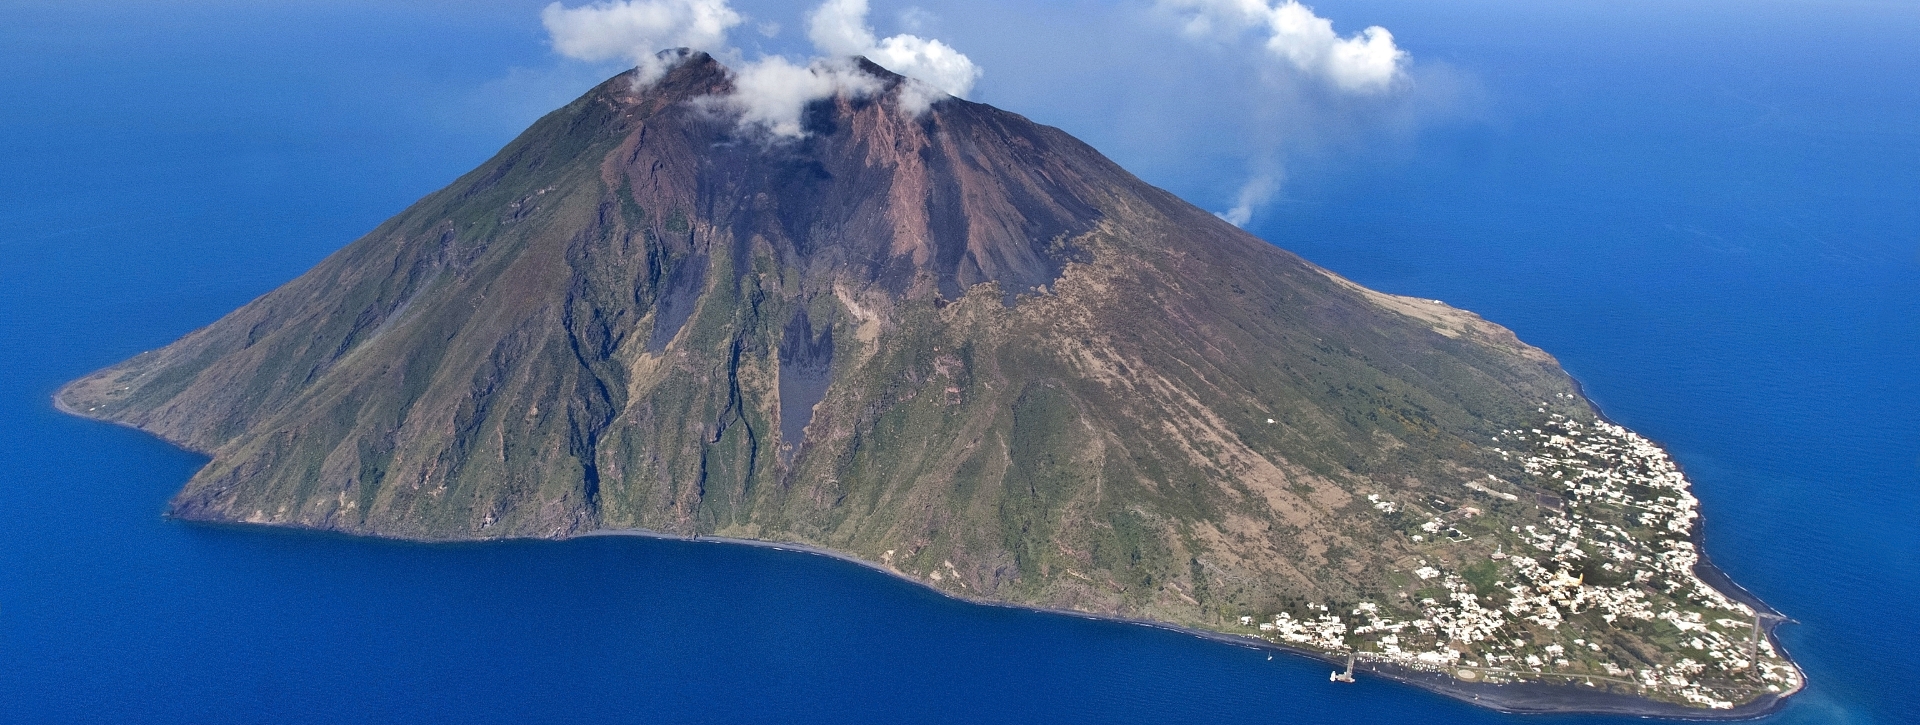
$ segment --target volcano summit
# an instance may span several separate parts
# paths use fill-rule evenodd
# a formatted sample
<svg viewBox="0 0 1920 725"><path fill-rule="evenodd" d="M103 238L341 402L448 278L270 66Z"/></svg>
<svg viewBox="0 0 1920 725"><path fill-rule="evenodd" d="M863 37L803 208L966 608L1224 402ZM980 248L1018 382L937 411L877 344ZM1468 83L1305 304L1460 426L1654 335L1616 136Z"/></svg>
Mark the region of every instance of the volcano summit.
<svg viewBox="0 0 1920 725"><path fill-rule="evenodd" d="M1477 316L1434 301L1374 293L1279 249L1129 174L1068 134L988 106L942 97L860 59L837 67L865 80L806 106L795 136L747 124L730 104L735 76L709 56L692 52L651 85L618 76L538 122L494 158L284 285L181 340L68 384L55 398L65 411L137 427L212 458L171 502L170 516L423 540L565 537L615 529L794 543L830 550L968 599L1160 622L1315 654L1505 709L1744 717L1772 708L1803 681L1770 636L1776 615L1720 577L1697 552L1698 514L1686 480L1660 448L1599 417L1554 359Z"/></svg>

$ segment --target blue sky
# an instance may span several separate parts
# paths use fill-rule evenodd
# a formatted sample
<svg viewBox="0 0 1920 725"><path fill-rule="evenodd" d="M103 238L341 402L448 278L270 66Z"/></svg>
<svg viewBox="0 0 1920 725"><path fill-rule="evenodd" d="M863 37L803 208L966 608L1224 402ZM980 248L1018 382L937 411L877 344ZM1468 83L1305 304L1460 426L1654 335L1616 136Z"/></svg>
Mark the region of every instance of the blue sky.
<svg viewBox="0 0 1920 725"><path fill-rule="evenodd" d="M983 72L969 97L1022 113L1080 136L1140 175L1214 211L1231 207L1242 184L1265 168L1282 179L1271 196L1280 203L1317 181L1404 161L1424 135L1474 127L1495 133L1604 93L1678 108L1744 97L1765 118L1769 94L1880 116L1882 124L1912 124L1898 109L1920 101L1912 83L1885 82L1920 72L1910 40L1920 36L1920 5L1897 2L1486 2L1468 4L1362 0L1313 3L1312 8L1343 39L1374 25L1388 28L1407 57L1404 83L1382 95L1340 93L1262 52L1259 32L1200 40L1179 31L1185 16L1162 0L1027 2L875 1L867 18L876 34L912 33L945 42L973 60ZM160 109L177 96L181 113L240 118L253 112L283 114L291 143L308 134L361 133L375 147L388 137L381 124L407 124L446 135L470 166L541 113L563 103L624 64L575 61L553 53L538 1L493 2L15 3L7 62L17 72L42 75L44 91L63 74L80 79L101 64ZM816 53L805 37L809 4L740 0L730 6L745 18L726 38L747 60L770 54L802 60ZM2 109L18 133L72 98L26 99ZM197 64L225 83L257 79L259 88L232 87L226 108L202 105L223 90L191 87L197 80L180 72ZM389 114L360 129L341 123L327 108L384 108ZM301 128L306 119L324 119L331 128ZM1273 218L1268 205L1252 221Z"/></svg>
<svg viewBox="0 0 1920 725"><path fill-rule="evenodd" d="M1684 2L1345 0L1311 3L1341 39L1378 24L1408 53L1406 84L1383 96L1345 95L1264 56L1258 34L1196 43L1150 1L874 1L866 20L878 37L909 32L950 45L983 70L969 96L1068 130L1142 177L1211 210L1224 211L1263 162L1283 177L1248 229L1375 289L1440 299L1484 315L1557 355L1610 414L1667 444L1698 474L1716 561L1808 624L1791 630L1820 674L1797 722L1840 721L1834 710L1868 703L1890 723L1911 710L1914 601L1920 384L1911 374L1920 330L1920 3L1783 0ZM14 0L0 23L0 208L0 301L24 312L0 320L62 379L171 339L274 287L490 156L530 122L622 68L557 55L540 20L545 0L413 2L383 0L163 1ZM744 59L811 56L801 4L737 0L747 19L729 37Z"/></svg>

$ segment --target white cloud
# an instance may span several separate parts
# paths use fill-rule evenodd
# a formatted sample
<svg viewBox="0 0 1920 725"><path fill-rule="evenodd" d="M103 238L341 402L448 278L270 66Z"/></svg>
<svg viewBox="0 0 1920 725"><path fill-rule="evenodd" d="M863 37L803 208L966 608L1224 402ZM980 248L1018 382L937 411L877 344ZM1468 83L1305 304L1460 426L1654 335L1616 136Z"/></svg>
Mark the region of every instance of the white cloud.
<svg viewBox="0 0 1920 725"><path fill-rule="evenodd" d="M937 19L934 14L920 7L910 7L898 12L898 20L901 26L909 32L918 34L933 26Z"/></svg>
<svg viewBox="0 0 1920 725"><path fill-rule="evenodd" d="M866 54L875 63L908 77L923 81L954 96L965 97L982 72L968 57L940 41L903 34L884 38L878 47L869 50Z"/></svg>
<svg viewBox="0 0 1920 725"><path fill-rule="evenodd" d="M1315 15L1311 9L1295 0L1285 0L1269 6L1269 0L1159 0L1159 5L1184 16L1183 33L1190 37L1232 41L1251 30L1265 34L1264 50L1275 59L1284 61L1299 71L1322 78L1345 92L1372 94L1388 91L1404 76L1409 54L1397 47L1389 30L1374 25L1344 39L1335 33L1331 20Z"/></svg>
<svg viewBox="0 0 1920 725"><path fill-rule="evenodd" d="M1403 104L1411 87L1409 54L1397 46L1390 31L1375 25L1343 38L1334 31L1333 23L1296 0L1156 0L1157 9L1172 16L1181 34L1236 59L1244 59L1258 71L1249 79L1255 84L1238 103L1247 111L1249 176L1236 192L1232 207L1217 216L1243 227L1280 192L1286 156L1311 151L1360 128L1379 124Z"/></svg>
<svg viewBox="0 0 1920 725"><path fill-rule="evenodd" d="M684 46L730 60L734 91L725 97L699 99L701 107L737 114L742 127L763 130L775 139L804 137L803 113L807 104L842 94L862 97L882 90L883 82L857 68L848 58L859 54L909 79L898 87L900 109L915 116L943 97L966 95L982 72L968 57L942 42L905 33L878 39L866 22L867 0L828 0L807 14L809 37L818 50L832 57L800 64L775 54L747 63L727 40L729 30L747 20L724 0L615 0L568 8L557 1L543 9L542 18L556 52L568 57L593 62L622 58L637 64L640 85L651 83L665 73L678 58L660 58L659 50ZM756 27L769 38L779 32L779 25L765 21ZM929 15L913 15L914 23L925 23Z"/></svg>
<svg viewBox="0 0 1920 725"><path fill-rule="evenodd" d="M901 85L898 91L898 100L899 110L910 117L917 118L931 108L932 104L946 98L953 96L932 85L914 78L907 78Z"/></svg>
<svg viewBox="0 0 1920 725"><path fill-rule="evenodd" d="M738 114L741 126L765 130L775 138L798 138L805 135L801 117L807 104L843 94L854 97L867 96L882 89L882 81L857 68L847 59L817 59L805 66L797 65L780 56L769 56L758 61L745 64L735 70L733 78L734 92L726 96L701 99L708 108L718 107Z"/></svg>
<svg viewBox="0 0 1920 725"><path fill-rule="evenodd" d="M837 56L863 55L879 65L904 76L922 81L935 89L954 96L965 97L983 71L967 57L942 41L902 33L879 40L866 22L868 7L867 0L827 0L808 15L809 38L821 52ZM914 92L916 103L930 103L936 99L925 93L926 89L902 88L903 98Z"/></svg>
<svg viewBox="0 0 1920 725"><path fill-rule="evenodd" d="M564 56L592 62L622 58L634 62L639 71L638 84L652 83L672 65L656 55L659 50L682 47L719 53L727 48L726 33L745 19L724 0L617 0L569 8L556 1L543 9L541 19L550 36L554 50Z"/></svg>
<svg viewBox="0 0 1920 725"><path fill-rule="evenodd" d="M827 54L848 56L861 55L876 44L875 34L864 24L868 8L865 0L828 0L808 14L808 37L817 49Z"/></svg>

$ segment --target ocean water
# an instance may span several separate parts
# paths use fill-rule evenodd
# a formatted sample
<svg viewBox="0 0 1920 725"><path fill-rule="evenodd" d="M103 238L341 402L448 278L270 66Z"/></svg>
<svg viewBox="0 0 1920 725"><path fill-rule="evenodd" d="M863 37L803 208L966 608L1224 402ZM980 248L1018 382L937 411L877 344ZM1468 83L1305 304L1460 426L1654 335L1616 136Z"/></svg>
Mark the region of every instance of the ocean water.
<svg viewBox="0 0 1920 725"><path fill-rule="evenodd" d="M850 564L791 552L634 538L428 546L167 522L158 512L202 460L137 432L58 415L47 398L61 382L171 340L271 288L487 156L529 119L592 82L599 71L554 64L541 43L538 4L109 4L10 3L0 35L0 349L0 722L720 722L1602 723L1607 717L1508 717L1379 680L1328 684L1323 666L1144 627L964 604ZM1920 715L1920 385L1920 10L1909 3L1756 3L1674 9L1650 3L1433 7L1403 1L1319 4L1329 16L1386 25L1424 61L1472 80L1471 109L1382 140L1294 161L1281 200L1254 221L1253 231L1361 283L1475 310L1558 356L1611 417L1667 445L1691 474L1705 504L1708 554L1738 581L1798 621L1780 632L1812 684L1770 723L1901 723ZM982 61L1012 78L990 99L1076 133L1166 187L1214 207L1224 168L1171 166L1143 141L1074 108L1021 95L1017 71Z"/></svg>

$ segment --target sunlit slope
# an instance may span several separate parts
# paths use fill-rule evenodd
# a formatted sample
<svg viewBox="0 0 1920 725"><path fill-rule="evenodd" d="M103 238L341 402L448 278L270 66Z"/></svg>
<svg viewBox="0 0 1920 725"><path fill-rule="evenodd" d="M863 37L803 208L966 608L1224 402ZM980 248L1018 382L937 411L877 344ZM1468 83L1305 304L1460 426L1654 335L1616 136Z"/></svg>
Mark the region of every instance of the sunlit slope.
<svg viewBox="0 0 1920 725"><path fill-rule="evenodd" d="M1550 418L1592 426L1596 417L1554 361L1499 327L1439 303L1368 292L1138 180L1063 132L987 106L949 99L916 116L895 102L900 78L868 64L887 90L814 104L804 139L770 139L698 100L730 89L726 69L697 55L643 91L619 76L538 122L496 157L285 285L183 339L72 383L58 395L66 409L142 428L213 457L173 500L172 515L428 540L563 536L616 527L804 542L842 551L965 596L1151 618L1228 631L1315 603L1372 601L1416 611L1426 564L1472 572L1491 598L1503 571L1488 556L1561 505L1495 437ZM1426 531L1408 509L1448 515L1448 532Z"/></svg>
<svg viewBox="0 0 1920 725"><path fill-rule="evenodd" d="M176 343L78 381L61 394L68 407L149 430L214 458L174 500L173 514L425 539L554 536L617 527L809 540L960 582L976 593L1071 599L1102 608L1192 607L1198 556L1251 582L1231 599L1369 588L1386 534L1355 493L1421 487L1463 496L1462 479L1511 471L1476 442L1572 386L1550 359L1466 312L1364 291L1137 180L1066 135L994 108L953 100L911 119L885 95L821 104L809 138L771 143L684 102L726 88L723 68L701 60L639 94L619 77L542 120L485 165L420 202L295 280Z"/></svg>

